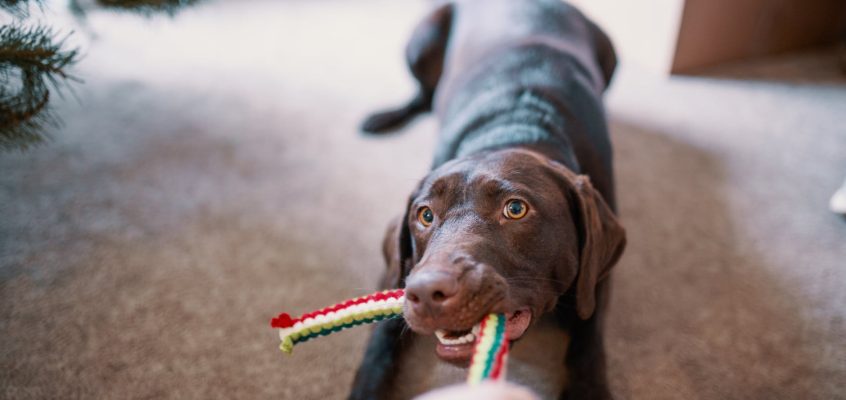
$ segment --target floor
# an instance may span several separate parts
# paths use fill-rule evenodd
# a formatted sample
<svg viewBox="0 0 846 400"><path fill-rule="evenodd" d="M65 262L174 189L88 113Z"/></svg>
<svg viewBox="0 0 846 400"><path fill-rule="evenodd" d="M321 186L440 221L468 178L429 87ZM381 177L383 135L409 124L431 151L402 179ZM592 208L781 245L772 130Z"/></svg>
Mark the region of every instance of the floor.
<svg viewBox="0 0 846 400"><path fill-rule="evenodd" d="M187 10L172 19L92 12L82 27L54 3L47 12L52 22L76 30L70 41L84 47L85 58L74 73L86 82L75 87L75 94L55 99L55 112L65 120L49 144L29 152L0 155L0 398L226 398L343 399L367 337L367 329L348 331L296 349L291 357L283 357L267 320L282 310L305 311L373 290L382 266L378 247L387 221L402 210L405 197L429 165L437 122L423 117L401 134L374 139L357 133L357 125L367 111L403 100L413 90L400 58L404 41L427 2L300 0L210 2ZM623 62L607 99L616 154L619 199L630 245L615 273L607 341L611 382L620 399L846 399L846 221L826 211L828 198L846 176L846 82L835 73L820 80L820 56L812 54L731 67L708 76L668 77Z"/></svg>

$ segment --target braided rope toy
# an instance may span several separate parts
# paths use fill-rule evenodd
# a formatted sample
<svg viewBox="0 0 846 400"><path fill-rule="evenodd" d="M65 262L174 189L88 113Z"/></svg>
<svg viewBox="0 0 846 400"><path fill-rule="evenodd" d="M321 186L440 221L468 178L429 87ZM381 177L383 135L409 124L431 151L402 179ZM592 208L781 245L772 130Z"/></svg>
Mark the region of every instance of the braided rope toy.
<svg viewBox="0 0 846 400"><path fill-rule="evenodd" d="M319 310L304 314L297 318L293 318L286 312L271 320L271 327L279 329L280 350L287 354L292 352L294 345L322 336L363 324L373 323L385 319L402 317L402 306L405 300L404 289L384 291L348 300ZM479 383L486 379L497 380L504 378L509 344L505 332L506 317L501 314L490 314L481 321L471 362L467 382L471 384Z"/></svg>
<svg viewBox="0 0 846 400"><path fill-rule="evenodd" d="M504 376L505 372L505 364L507 357L509 347L505 328L506 320L504 314L489 314L482 322L468 375L467 382L471 384L477 384L486 379L497 380Z"/></svg>

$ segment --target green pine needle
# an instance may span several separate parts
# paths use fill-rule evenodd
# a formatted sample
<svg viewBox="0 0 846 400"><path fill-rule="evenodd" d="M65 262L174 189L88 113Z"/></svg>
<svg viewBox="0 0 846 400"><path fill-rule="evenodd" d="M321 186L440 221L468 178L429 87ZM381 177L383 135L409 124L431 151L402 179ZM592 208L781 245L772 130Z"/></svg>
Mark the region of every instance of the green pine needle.
<svg viewBox="0 0 846 400"><path fill-rule="evenodd" d="M0 9L7 12L13 16L17 18L26 18L29 14L29 6L30 2L34 3L40 7L43 6L43 0L0 0Z"/></svg>
<svg viewBox="0 0 846 400"><path fill-rule="evenodd" d="M154 13L163 12L172 15L184 7L192 5L197 3L202 0L97 0L96 3L102 7L120 10L124 10L141 13L141 14L150 15Z"/></svg>
<svg viewBox="0 0 846 400"><path fill-rule="evenodd" d="M63 50L64 40L57 40L51 29L43 26L25 27L14 25L5 25L0 28L0 149L18 149L22 150L45 140L45 128L58 125L58 121L47 109L51 88L58 90L64 88L68 79L74 79L64 71L78 59L78 49Z"/></svg>
<svg viewBox="0 0 846 400"><path fill-rule="evenodd" d="M64 71L78 60L78 49L64 50L64 40L59 40L50 28L45 26L25 27L15 24L0 26L0 150L24 150L47 139L47 128L59 126L59 120L50 111L48 105L52 89L60 94L67 85L67 80L76 80ZM198 3L203 0L94 0L95 4L107 9L131 11L147 15L163 12L172 15L184 7ZM43 8L43 0L0 0L0 9L19 19L28 17L31 3ZM76 0L70 0L70 7L78 14L84 16L84 10Z"/></svg>

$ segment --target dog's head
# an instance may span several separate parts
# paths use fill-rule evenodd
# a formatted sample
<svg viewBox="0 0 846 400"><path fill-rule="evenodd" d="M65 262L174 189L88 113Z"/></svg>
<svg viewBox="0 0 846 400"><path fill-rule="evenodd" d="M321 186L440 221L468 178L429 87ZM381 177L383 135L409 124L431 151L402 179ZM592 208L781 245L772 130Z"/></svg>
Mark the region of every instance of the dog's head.
<svg viewBox="0 0 846 400"><path fill-rule="evenodd" d="M462 364L470 360L474 339L471 328L490 312L504 313L509 317L506 329L509 339L517 340L538 316L554 308L559 297L573 287L578 315L586 320L593 314L595 306L595 287L619 258L625 245L625 232L611 211L586 177L574 174L562 165L534 152L513 149L485 153L447 163L430 173L411 196L405 216L389 227L383 248L389 267L385 283L389 286L405 286L407 299L403 315L411 329L420 334L437 334L439 341L436 352L442 359Z"/></svg>

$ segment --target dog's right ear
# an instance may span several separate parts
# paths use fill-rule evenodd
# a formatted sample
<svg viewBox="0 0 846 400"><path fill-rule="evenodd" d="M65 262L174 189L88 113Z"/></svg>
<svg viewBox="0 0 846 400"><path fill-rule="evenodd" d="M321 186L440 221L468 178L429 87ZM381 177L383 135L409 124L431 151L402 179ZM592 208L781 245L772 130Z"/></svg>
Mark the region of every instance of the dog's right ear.
<svg viewBox="0 0 846 400"><path fill-rule="evenodd" d="M407 273L410 268L406 265L411 261L412 247L408 223L408 206L406 212L392 220L387 227L383 240L382 249L387 268L381 284L383 289L389 289L402 288L405 284L404 280Z"/></svg>

